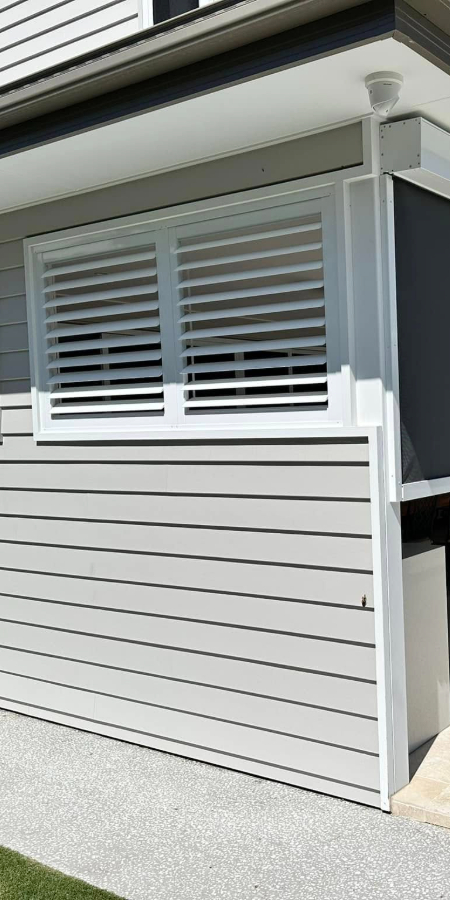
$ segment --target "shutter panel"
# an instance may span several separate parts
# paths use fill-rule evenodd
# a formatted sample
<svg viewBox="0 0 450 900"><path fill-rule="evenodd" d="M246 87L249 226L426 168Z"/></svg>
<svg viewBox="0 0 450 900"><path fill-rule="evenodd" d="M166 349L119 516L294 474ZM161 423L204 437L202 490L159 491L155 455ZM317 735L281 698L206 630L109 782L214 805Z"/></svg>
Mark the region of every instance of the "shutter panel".
<svg viewBox="0 0 450 900"><path fill-rule="evenodd" d="M66 421L81 417L90 421L107 418L163 415L164 406L156 246L148 234L136 234L112 240L93 241L42 254L41 279L44 316L46 381L49 392L51 420Z"/></svg>
<svg viewBox="0 0 450 900"><path fill-rule="evenodd" d="M220 232L216 223L203 224L203 233L181 228L176 233L177 298L181 368L184 381L183 404L186 415L215 413L260 412L280 410L326 410L328 402L322 227L320 212L302 217L290 207L285 210L286 218L281 219L279 211L230 217Z"/></svg>

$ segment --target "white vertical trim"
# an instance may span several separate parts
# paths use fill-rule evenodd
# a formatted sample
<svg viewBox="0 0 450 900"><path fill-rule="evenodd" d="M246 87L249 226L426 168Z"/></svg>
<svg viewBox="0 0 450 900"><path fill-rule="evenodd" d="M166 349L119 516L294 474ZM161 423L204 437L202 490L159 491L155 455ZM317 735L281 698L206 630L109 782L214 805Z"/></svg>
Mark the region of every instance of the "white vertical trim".
<svg viewBox="0 0 450 900"><path fill-rule="evenodd" d="M401 506L399 502L391 503L386 495L386 533L388 590L390 665L392 705L393 755L394 778L391 795L406 785L409 781L408 728L407 711L405 637L402 553L401 516Z"/></svg>
<svg viewBox="0 0 450 900"><path fill-rule="evenodd" d="M153 0L138 0L139 20L139 27L143 29L149 28L154 25L153 10Z"/></svg>
<svg viewBox="0 0 450 900"><path fill-rule="evenodd" d="M356 424L355 359L355 331L353 285L353 266L351 245L350 185L344 182L336 184L335 200L336 208L336 234L339 302L339 339L341 372L342 418L343 424Z"/></svg>
<svg viewBox="0 0 450 900"><path fill-rule="evenodd" d="M354 300L353 328L355 388L357 424L375 426L383 423L384 391L384 338L382 322L382 275L379 215L378 179L371 177L349 183L351 214L350 233L352 277Z"/></svg>
<svg viewBox="0 0 450 900"><path fill-rule="evenodd" d="M384 175L379 178L380 186L381 236L382 248L383 286L383 304L385 363L384 405L385 446L388 496L392 502L399 502L402 498L401 424L400 418L398 340L396 285L394 202L393 178L389 175Z"/></svg>
<svg viewBox="0 0 450 900"><path fill-rule="evenodd" d="M409 770L406 689L405 647L403 603L401 525L400 518L400 504L391 504L386 496L384 473L384 450L382 429L378 427L369 432L369 455L372 532L376 660L381 807L388 812L390 808L390 797L409 781Z"/></svg>
<svg viewBox="0 0 450 900"><path fill-rule="evenodd" d="M175 425L178 419L177 406L177 361L175 356L174 341L173 291L171 277L169 232L166 228L158 231L155 244L157 257L159 310L163 376L164 394L164 423L171 427Z"/></svg>
<svg viewBox="0 0 450 900"><path fill-rule="evenodd" d="M369 469L371 504L374 602L376 671L377 691L378 727L380 778L380 796L382 809L389 809L389 799L394 783L394 759L391 680L390 673L390 650L386 534L384 506L383 459L383 446L381 429L375 428L369 438Z"/></svg>
<svg viewBox="0 0 450 900"><path fill-rule="evenodd" d="M367 164L368 172L372 175L378 176L380 172L380 120L376 115L372 114L365 117L362 121L362 132L363 154L364 163Z"/></svg>
<svg viewBox="0 0 450 900"><path fill-rule="evenodd" d="M384 656L385 680L384 692L386 699L386 740L389 757L388 770L388 792L390 797L409 782L408 728L407 711L405 637L402 557L401 504L402 495L401 438L399 403L398 335L397 325L393 178L384 174L377 179L379 204L378 209L381 256L381 274L382 286L379 311L382 341L382 354L381 367L383 383L383 440L378 455L383 461L380 471L380 483L379 490L382 551L381 562L382 577L385 581L384 593L385 621L382 633L378 636L379 650Z"/></svg>

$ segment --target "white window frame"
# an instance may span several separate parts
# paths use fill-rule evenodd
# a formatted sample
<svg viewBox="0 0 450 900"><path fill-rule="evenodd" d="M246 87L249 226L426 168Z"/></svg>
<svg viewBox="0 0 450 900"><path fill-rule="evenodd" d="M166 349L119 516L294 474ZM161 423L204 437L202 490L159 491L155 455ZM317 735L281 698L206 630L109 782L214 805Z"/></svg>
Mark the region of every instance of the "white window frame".
<svg viewBox="0 0 450 900"><path fill-rule="evenodd" d="M139 15L140 27L144 29L150 28L154 25L153 0L138 0L139 6ZM199 9L210 5L217 0L199 0L198 5ZM178 18L177 16L172 18ZM169 19L165 21L171 21Z"/></svg>
<svg viewBox="0 0 450 900"><path fill-rule="evenodd" d="M297 183L295 187L288 185L261 189L107 221L31 238L24 241L27 305L29 329L32 407L34 436L37 441L102 441L176 439L241 438L247 436L294 436L317 426L343 426L344 403L339 312L342 305L337 255L338 239L335 206L334 185L327 185L321 188L300 188ZM175 317L175 300L170 268L170 244L175 236L175 229L193 226L200 228L205 224L243 213L276 208L281 209L301 202L302 214L307 215L320 211L322 217L327 349L328 405L326 410L251 412L238 415L228 412L206 416L193 414L185 415L182 408L183 388L178 355L178 327ZM159 245L158 274L164 378L165 415L157 420L151 417L102 419L97 421L77 420L61 423L51 422L48 412L50 407L43 350L45 345L44 320L40 293L37 288L39 273L37 263L39 253L71 247L92 240L106 240L124 232L135 235L147 231L157 235ZM160 251L165 241L166 251Z"/></svg>

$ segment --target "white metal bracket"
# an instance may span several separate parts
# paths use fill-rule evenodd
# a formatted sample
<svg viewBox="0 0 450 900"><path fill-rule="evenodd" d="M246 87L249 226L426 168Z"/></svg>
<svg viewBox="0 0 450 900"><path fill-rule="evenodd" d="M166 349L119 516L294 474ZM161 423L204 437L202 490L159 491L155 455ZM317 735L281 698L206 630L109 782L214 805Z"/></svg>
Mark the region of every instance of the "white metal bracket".
<svg viewBox="0 0 450 900"><path fill-rule="evenodd" d="M380 157L382 174L395 175L441 195L450 197L450 134L420 117L382 124L380 128Z"/></svg>

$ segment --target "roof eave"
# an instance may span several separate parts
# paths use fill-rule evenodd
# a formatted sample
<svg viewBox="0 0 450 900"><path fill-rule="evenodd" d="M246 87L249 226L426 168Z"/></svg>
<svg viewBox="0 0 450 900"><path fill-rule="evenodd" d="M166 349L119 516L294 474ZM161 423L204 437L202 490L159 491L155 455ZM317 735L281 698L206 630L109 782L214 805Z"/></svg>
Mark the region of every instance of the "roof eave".
<svg viewBox="0 0 450 900"><path fill-rule="evenodd" d="M257 41L278 33L366 4L370 0L240 0L219 0L214 4L176 18L159 26L139 32L131 37L99 49L96 53L76 58L63 66L42 71L33 78L11 84L0 90L0 126L5 127L65 107L174 70Z"/></svg>

